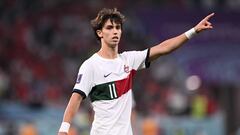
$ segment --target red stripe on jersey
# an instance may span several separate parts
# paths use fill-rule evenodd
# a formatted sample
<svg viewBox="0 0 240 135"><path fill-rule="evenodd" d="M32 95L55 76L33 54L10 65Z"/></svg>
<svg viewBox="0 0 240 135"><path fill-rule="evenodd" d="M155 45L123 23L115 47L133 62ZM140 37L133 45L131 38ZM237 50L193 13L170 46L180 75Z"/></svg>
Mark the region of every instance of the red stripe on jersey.
<svg viewBox="0 0 240 135"><path fill-rule="evenodd" d="M136 71L137 70L131 70L128 76L127 77L127 78L117 81L115 83L116 88L118 97L119 97L126 93L131 89L132 89L133 76L135 75Z"/></svg>

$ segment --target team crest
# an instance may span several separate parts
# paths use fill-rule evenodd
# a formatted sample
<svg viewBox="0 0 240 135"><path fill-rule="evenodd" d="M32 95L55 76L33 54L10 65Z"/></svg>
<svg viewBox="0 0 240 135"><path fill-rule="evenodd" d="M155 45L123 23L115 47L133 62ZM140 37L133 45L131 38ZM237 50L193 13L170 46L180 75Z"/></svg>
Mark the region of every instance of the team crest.
<svg viewBox="0 0 240 135"><path fill-rule="evenodd" d="M124 72L129 73L129 66L125 65L124 66Z"/></svg>

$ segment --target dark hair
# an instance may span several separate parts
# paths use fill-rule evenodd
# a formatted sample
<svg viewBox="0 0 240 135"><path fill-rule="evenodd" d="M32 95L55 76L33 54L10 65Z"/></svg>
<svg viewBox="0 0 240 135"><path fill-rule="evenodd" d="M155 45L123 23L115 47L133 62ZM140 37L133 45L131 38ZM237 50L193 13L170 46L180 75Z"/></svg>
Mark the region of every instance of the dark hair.
<svg viewBox="0 0 240 135"><path fill-rule="evenodd" d="M123 24L123 23L125 20L125 19L124 15L120 13L117 9L117 8L110 9L104 8L103 9L99 11L97 17L95 19L91 20L91 24L94 31L95 35L97 39L98 40L100 41L101 40L99 36L98 36L96 31L99 30L101 30L108 19L110 19L111 22L113 22L117 23L121 25L121 29Z"/></svg>

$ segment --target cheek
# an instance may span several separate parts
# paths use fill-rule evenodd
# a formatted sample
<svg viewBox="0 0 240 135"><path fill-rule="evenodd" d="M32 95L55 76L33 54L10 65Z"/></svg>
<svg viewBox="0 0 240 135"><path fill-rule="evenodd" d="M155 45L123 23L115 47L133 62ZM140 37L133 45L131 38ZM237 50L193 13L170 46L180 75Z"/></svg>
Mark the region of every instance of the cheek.
<svg viewBox="0 0 240 135"><path fill-rule="evenodd" d="M110 34L109 33L105 31L105 32L102 33L103 37L108 38Z"/></svg>
<svg viewBox="0 0 240 135"><path fill-rule="evenodd" d="M104 39L108 41L109 40L111 40L111 34L109 33L105 33L104 35Z"/></svg>
<svg viewBox="0 0 240 135"><path fill-rule="evenodd" d="M122 32L122 31L119 33L119 34L121 38Z"/></svg>
<svg viewBox="0 0 240 135"><path fill-rule="evenodd" d="M108 32L105 36L107 37L105 38L110 38L111 36L110 32L109 34Z"/></svg>
<svg viewBox="0 0 240 135"><path fill-rule="evenodd" d="M120 29L119 32L118 32L121 37L122 32Z"/></svg>

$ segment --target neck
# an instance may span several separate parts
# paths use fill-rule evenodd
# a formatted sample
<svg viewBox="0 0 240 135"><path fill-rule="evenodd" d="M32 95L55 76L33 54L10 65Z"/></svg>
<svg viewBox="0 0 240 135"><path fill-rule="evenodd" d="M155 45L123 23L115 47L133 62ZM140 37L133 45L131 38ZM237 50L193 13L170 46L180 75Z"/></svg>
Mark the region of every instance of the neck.
<svg viewBox="0 0 240 135"><path fill-rule="evenodd" d="M101 49L97 52L98 54L99 55L104 58L109 59L113 59L117 58L118 52L118 46L117 45L113 47L111 45L111 47L108 45L103 45L102 43Z"/></svg>

